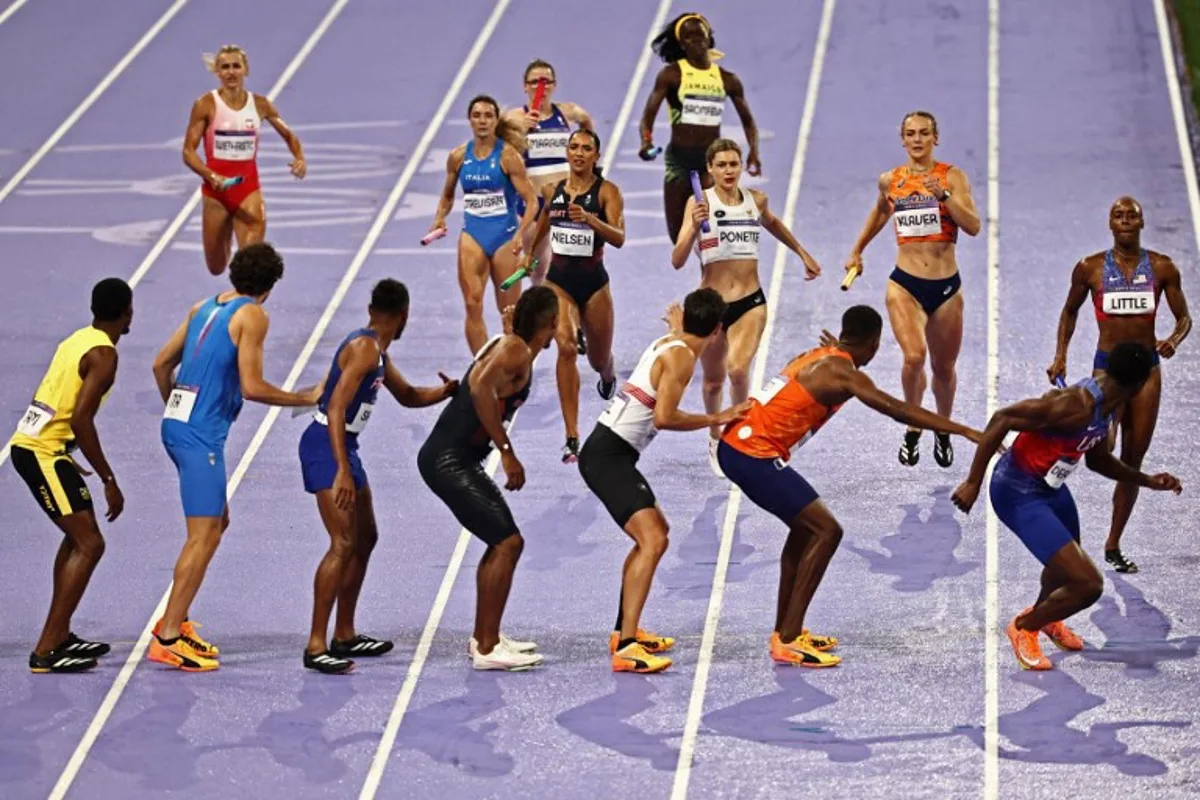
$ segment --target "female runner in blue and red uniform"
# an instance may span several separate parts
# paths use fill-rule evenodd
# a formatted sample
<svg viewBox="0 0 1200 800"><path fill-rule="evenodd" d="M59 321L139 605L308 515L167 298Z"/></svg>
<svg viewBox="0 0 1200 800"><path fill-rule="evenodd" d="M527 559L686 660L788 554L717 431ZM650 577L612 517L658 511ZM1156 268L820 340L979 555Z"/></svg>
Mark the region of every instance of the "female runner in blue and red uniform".
<svg viewBox="0 0 1200 800"><path fill-rule="evenodd" d="M184 139L182 155L185 164L203 179L203 243L206 263L211 274L218 275L225 271L231 255L231 238L235 235L239 248L265 239L266 213L259 180L257 160L261 122L269 122L285 141L293 157L289 166L294 177L303 178L307 169L300 139L284 122L270 99L246 91L244 83L249 73L248 55L237 45L225 45L211 60L206 56L209 69L220 78L221 87L202 96L194 103ZM201 160L195 151L203 138L205 159ZM226 188L226 181L240 177L241 182Z"/></svg>
<svg viewBox="0 0 1200 800"><path fill-rule="evenodd" d="M1047 373L1053 382L1065 376L1068 347L1075 328L1078 313L1088 294L1092 295L1099 331L1099 340L1093 363L1093 375L1103 374L1113 344L1120 341L1138 341L1153 350L1153 368L1144 388L1131 400L1117 421L1121 434L1121 461L1138 470L1150 444L1157 421L1162 382L1159 358L1171 358L1192 327L1178 269L1167 255L1141 249L1140 236L1144 221L1140 204L1131 197L1121 197L1110 208L1109 226L1114 238L1112 249L1085 257L1074 268L1069 292L1060 317L1055 358ZM1106 561L1119 572L1137 573L1139 567L1123 555L1119 544L1138 496L1139 485L1121 481L1114 488L1111 526L1104 548ZM1175 320L1175 329L1165 340L1156 340L1155 324L1159 301L1164 294ZM1115 446L1115 436L1109 440L1109 450Z"/></svg>
<svg viewBox="0 0 1200 800"><path fill-rule="evenodd" d="M1096 603L1103 591L1103 578L1080 545L1080 523L1076 505L1064 482L1084 457L1090 470L1114 480L1126 481L1157 490L1182 491L1178 479L1164 472L1150 477L1114 458L1108 447L1100 447L1115 416L1145 387L1153 369L1154 351L1138 342L1122 342L1112 349L1103 375L1082 380L1070 387L1000 409L992 417L977 448L968 478L951 495L955 506L968 513L979 495L987 465L1010 430L1021 432L994 469L990 484L990 498L996 515L1042 563L1041 590L1034 605L1015 616L1006 629L1018 662L1023 669L1046 670L1054 668L1039 647L1038 632L1045 633L1060 649L1083 650L1083 640L1062 621Z"/></svg>

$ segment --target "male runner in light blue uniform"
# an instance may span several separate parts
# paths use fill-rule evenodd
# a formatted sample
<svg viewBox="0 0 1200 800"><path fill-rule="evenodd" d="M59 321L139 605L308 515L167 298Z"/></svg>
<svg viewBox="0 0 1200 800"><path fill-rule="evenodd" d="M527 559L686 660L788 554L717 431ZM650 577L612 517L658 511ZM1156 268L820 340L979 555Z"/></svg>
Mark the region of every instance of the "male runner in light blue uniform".
<svg viewBox="0 0 1200 800"><path fill-rule="evenodd" d="M263 380L263 346L269 322L262 305L283 273L283 260L269 243L255 243L239 250L230 263L229 274L234 289L197 303L155 358L154 377L166 406L161 427L162 441L179 474L181 495L188 537L174 569L174 581L166 611L155 627L147 658L188 671L209 671L217 668L218 649L199 637L187 615L228 522L224 446L228 430L240 412L243 399L279 406L305 406L317 402L321 386L304 393L283 391Z"/></svg>

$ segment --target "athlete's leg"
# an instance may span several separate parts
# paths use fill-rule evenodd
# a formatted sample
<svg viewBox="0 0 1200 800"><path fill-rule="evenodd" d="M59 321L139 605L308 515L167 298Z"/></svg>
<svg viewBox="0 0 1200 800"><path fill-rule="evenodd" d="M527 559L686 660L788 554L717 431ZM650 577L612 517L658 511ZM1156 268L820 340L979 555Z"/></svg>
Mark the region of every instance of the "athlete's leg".
<svg viewBox="0 0 1200 800"><path fill-rule="evenodd" d="M843 534L841 526L819 499L812 502L796 515L790 525L789 540L793 537L804 540L804 548L797 567L792 591L785 614L778 630L782 642L791 642L801 635L805 616L814 594L822 579L828 565L839 545Z"/></svg>
<svg viewBox="0 0 1200 800"><path fill-rule="evenodd" d="M471 235L465 232L460 234L458 245L458 278L465 306L465 332L467 343L472 355L476 354L488 340L488 334L486 324L483 317L483 297L490 268L489 262L482 248Z"/></svg>
<svg viewBox="0 0 1200 800"><path fill-rule="evenodd" d="M957 382L956 367L962 344L964 299L961 290L942 305L928 318L924 332L927 345L932 379L932 387L938 414L949 417L953 410Z"/></svg>
<svg viewBox="0 0 1200 800"><path fill-rule="evenodd" d="M811 535L806 526L792 526L782 549L780 560L780 576L777 597L777 611L773 630L779 633L790 605L800 562L810 543Z"/></svg>
<svg viewBox="0 0 1200 800"><path fill-rule="evenodd" d="M229 523L228 508L220 517L186 517L187 539L175 565L173 583L167 607L158 629L158 637L166 641L180 636L182 623L187 619L190 607L196 596L205 576L207 568Z"/></svg>
<svg viewBox="0 0 1200 800"><path fill-rule="evenodd" d="M624 642L636 638L642 612L658 565L669 544L669 525L660 508L656 507L641 509L632 515L624 526L624 530L634 541L634 546L625 562L623 570L620 641Z"/></svg>
<svg viewBox="0 0 1200 800"><path fill-rule="evenodd" d="M1064 620L1094 604L1103 593L1103 579L1098 569L1076 541L1070 541L1059 549L1045 564L1042 577L1043 583L1042 595L1032 608L1016 617L1015 624L1018 629L1035 632L1052 623Z"/></svg>
<svg viewBox="0 0 1200 800"><path fill-rule="evenodd" d="M357 492L354 535L355 539L349 560L343 572L343 579L337 595L337 608L334 639L340 642L349 642L357 636L355 617L357 604L371 555L379 539L370 485L363 485Z"/></svg>
<svg viewBox="0 0 1200 800"><path fill-rule="evenodd" d="M616 379L612 349L614 330L614 308L610 285L608 283L589 298L583 311L581 323L588 343L587 358L592 368L599 373L604 383L611 384Z"/></svg>
<svg viewBox="0 0 1200 800"><path fill-rule="evenodd" d="M52 599L44 626L33 652L44 657L65 641L70 633L71 620L94 571L105 550L105 543L93 511L87 510L58 518L55 522L65 536L55 557Z"/></svg>
<svg viewBox="0 0 1200 800"><path fill-rule="evenodd" d="M747 401L750 393L750 365L758 349L767 319L768 310L765 304L753 308L745 313L725 334L727 341L726 370L730 386L730 404L734 405Z"/></svg>
<svg viewBox="0 0 1200 800"><path fill-rule="evenodd" d="M567 439L578 440L578 419L580 378L577 364L578 350L576 334L578 313L575 303L568 294L554 282L548 280L544 284L553 290L558 299L559 313L559 323L555 338L557 349L556 376L557 386ZM568 454L564 451L564 461L568 461Z"/></svg>
<svg viewBox="0 0 1200 800"><path fill-rule="evenodd" d="M329 650L327 640L328 626L334 603L344 582L349 564L354 557L356 533L356 508L343 509L337 508L334 489L330 488L316 492L319 513L330 538L330 546L318 565L314 579L314 600L311 629L307 649L310 654L317 655Z"/></svg>
<svg viewBox="0 0 1200 800"><path fill-rule="evenodd" d="M692 194L690 182L685 172L683 179L664 181L663 191L664 209L668 235L672 244L676 241L680 230L687 201ZM705 170L702 174L702 183L709 177Z"/></svg>
<svg viewBox="0 0 1200 800"><path fill-rule="evenodd" d="M234 217L217 199L205 196L202 200L202 236L206 265L212 275L219 275L224 272L230 260L234 227Z"/></svg>
<svg viewBox="0 0 1200 800"><path fill-rule="evenodd" d="M476 579L477 587L477 598L474 631L478 652L484 655L490 654L499 641L501 622L511 587L514 573L522 552L524 539L515 529L512 534L494 544L489 545L478 566Z"/></svg>
<svg viewBox="0 0 1200 800"><path fill-rule="evenodd" d="M1120 460L1129 466L1140 470L1155 430L1160 406L1162 377L1160 369L1154 369L1142 389L1126 406L1120 422L1121 445ZM1106 556L1108 551L1119 551L1121 539L1139 494L1139 485L1121 482L1114 488L1111 528L1105 543ZM1137 572L1137 566L1130 564L1131 569L1125 569L1120 571Z"/></svg>
<svg viewBox="0 0 1200 800"><path fill-rule="evenodd" d="M886 300L890 323L904 359L902 368L901 379L905 401L920 406L926 386L925 365L927 350L925 334L927 323L926 314L915 298L905 289L893 281L887 283Z"/></svg>
<svg viewBox="0 0 1200 800"><path fill-rule="evenodd" d="M234 231L239 249L264 240L266 231L266 215L265 206L261 190L256 190L243 200L233 218Z"/></svg>
<svg viewBox="0 0 1200 800"><path fill-rule="evenodd" d="M721 410L724 385L727 377L726 360L729 348L728 335L725 331L721 331L711 341L700 357L703 376L702 391L703 402L707 413L714 414ZM720 436L720 426L713 426L710 430L710 437L714 440Z"/></svg>

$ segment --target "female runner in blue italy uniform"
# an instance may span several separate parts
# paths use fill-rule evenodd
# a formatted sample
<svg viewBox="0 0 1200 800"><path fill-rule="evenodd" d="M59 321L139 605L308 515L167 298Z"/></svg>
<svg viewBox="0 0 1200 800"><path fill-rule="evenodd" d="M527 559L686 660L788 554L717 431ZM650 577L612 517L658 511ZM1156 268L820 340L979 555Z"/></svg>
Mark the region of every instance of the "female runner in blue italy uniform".
<svg viewBox="0 0 1200 800"><path fill-rule="evenodd" d="M303 659L305 667L329 674L340 674L354 669L353 656L374 657L390 652L394 643L356 633L355 611L370 556L378 538L371 489L358 454L358 439L371 417L380 387L384 386L403 407L425 407L442 401L454 393L459 382L442 376L443 386L422 388L411 387L387 355L387 348L402 334L408 318L409 298L407 287L394 279L383 279L372 290L368 325L351 332L337 348L325 380L325 389L299 444L299 457L305 490L316 496L319 513L330 537L330 546L317 569L314 584L314 602L311 634ZM335 600L338 609L333 639L327 646L326 630Z"/></svg>
<svg viewBox="0 0 1200 800"><path fill-rule="evenodd" d="M471 353L475 355L488 339L487 327L483 317L483 295L490 275L494 287L498 311L516 303L521 291L520 282L503 292L499 285L518 268L525 232L533 225L537 211L536 199L521 156L525 148L524 136L506 120L501 119L498 105L491 97L481 95L472 99L468 106L468 118L474 134L471 141L454 149L448 157L445 183L431 231L446 228L445 219L452 207L457 184L464 190L464 227L458 241L458 276L465 306L465 334ZM525 203L524 215L518 219L517 204L518 197Z"/></svg>

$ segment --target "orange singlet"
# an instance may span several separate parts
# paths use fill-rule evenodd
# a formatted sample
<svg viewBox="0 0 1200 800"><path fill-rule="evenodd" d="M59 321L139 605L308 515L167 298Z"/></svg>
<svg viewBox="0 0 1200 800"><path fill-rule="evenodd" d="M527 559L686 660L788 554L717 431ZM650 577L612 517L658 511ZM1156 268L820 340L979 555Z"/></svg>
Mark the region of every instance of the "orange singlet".
<svg viewBox="0 0 1200 800"><path fill-rule="evenodd" d="M933 176L939 178L943 187L948 185L947 175L952 165L936 161L930 172L912 172L908 166L895 167L887 192L887 197L892 208L895 233L898 244L917 242L957 242L958 227L944 204L928 193L924 182L926 177Z"/></svg>
<svg viewBox="0 0 1200 800"><path fill-rule="evenodd" d="M784 462L788 461L792 453L806 442L840 409L842 405L826 406L817 402L798 380L799 374L813 363L828 357L838 357L850 360L850 355L837 347L825 347L812 350L793 359L781 372L752 396L750 410L744 418L729 424L722 435L722 441L740 452L755 458L777 458Z"/></svg>

